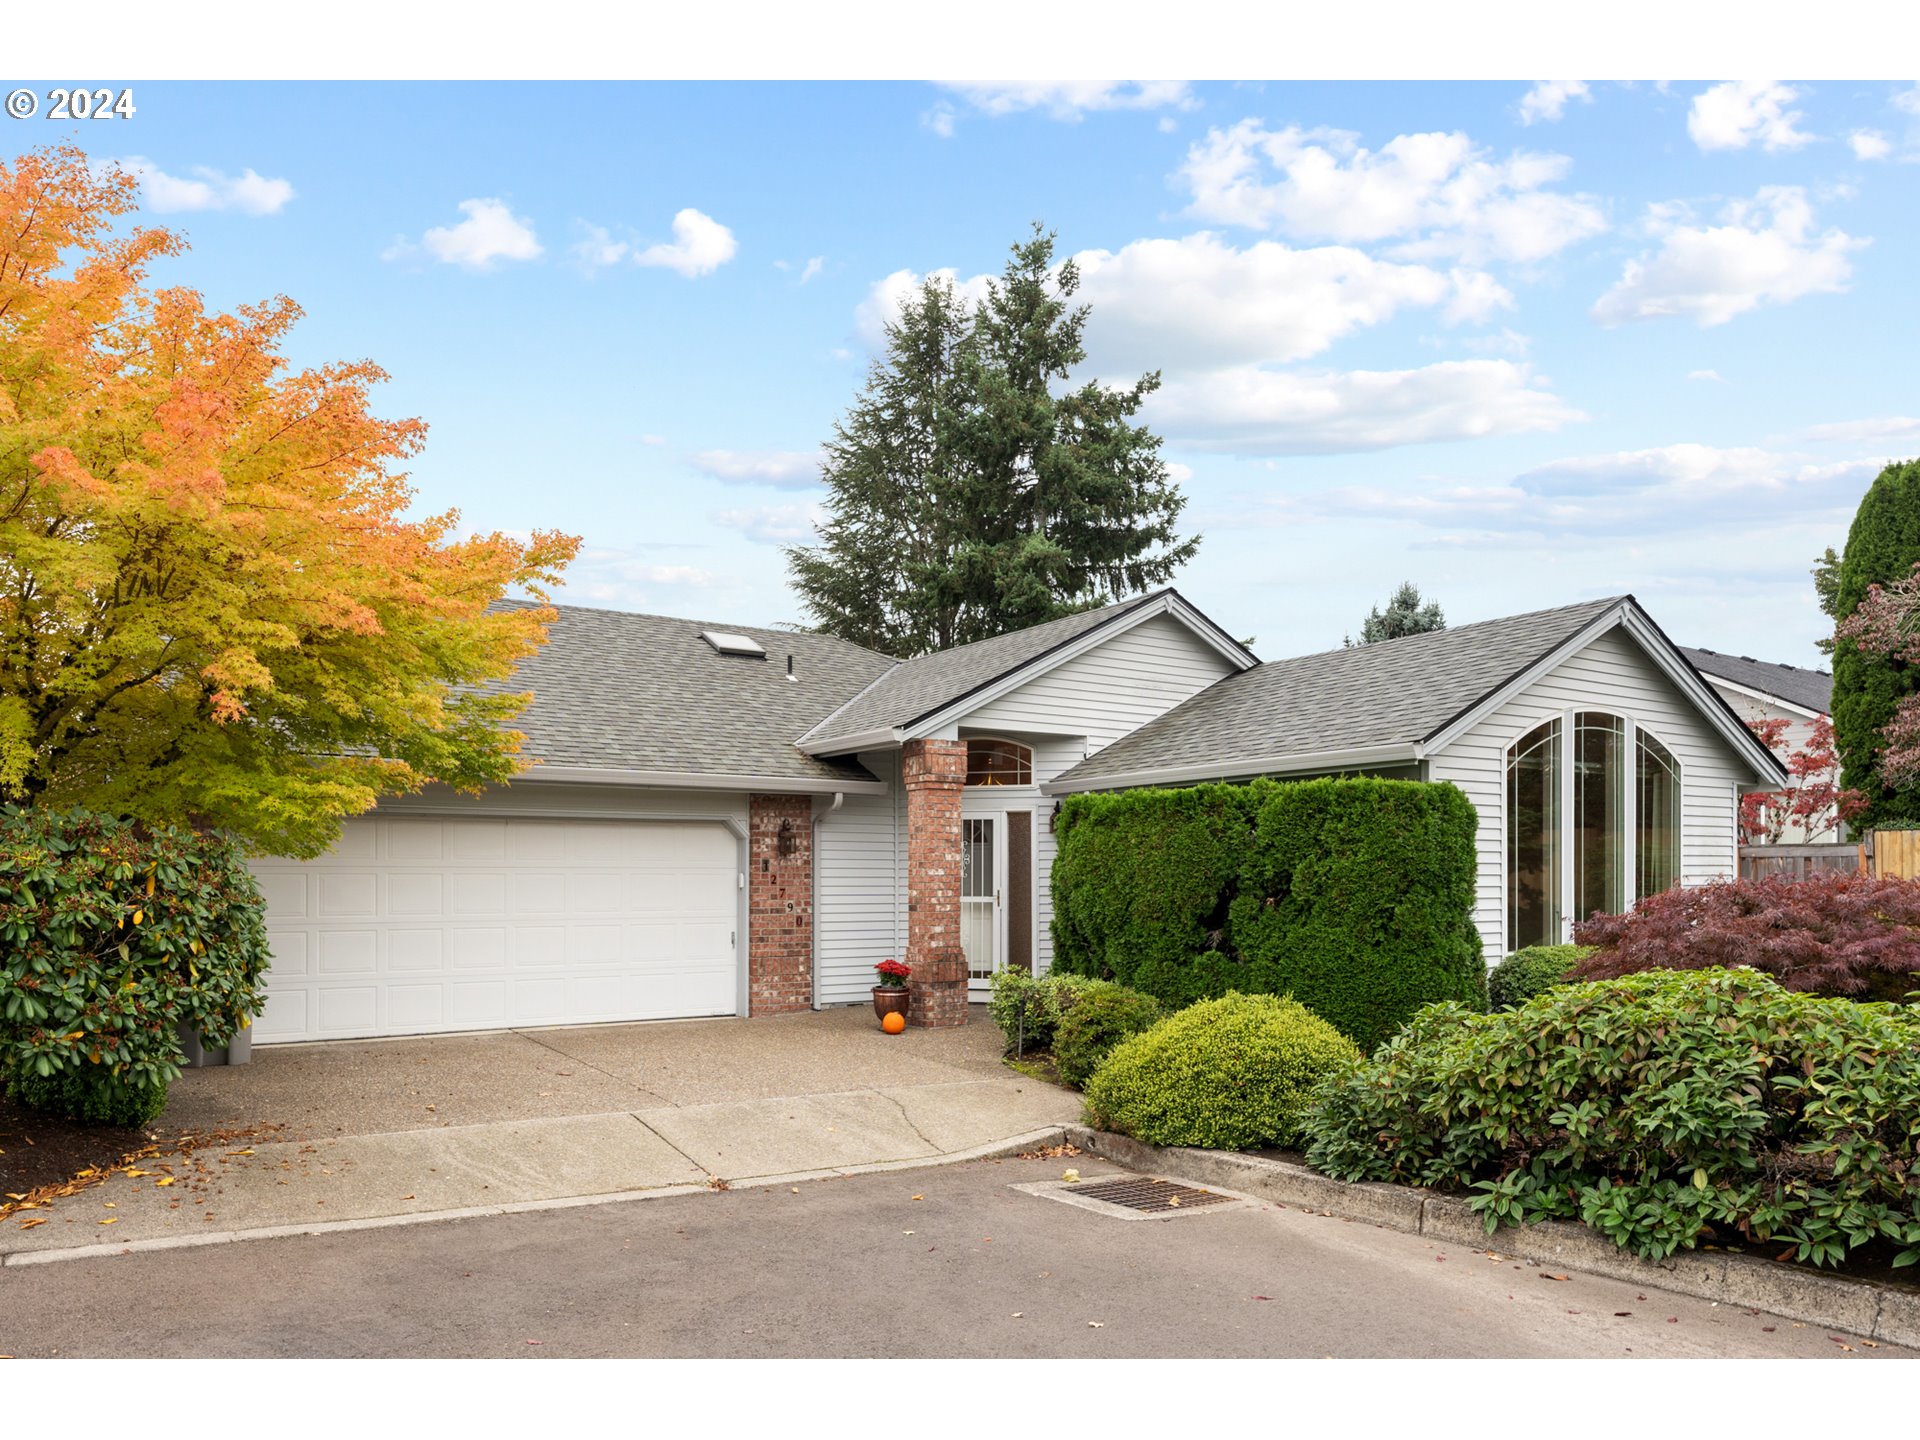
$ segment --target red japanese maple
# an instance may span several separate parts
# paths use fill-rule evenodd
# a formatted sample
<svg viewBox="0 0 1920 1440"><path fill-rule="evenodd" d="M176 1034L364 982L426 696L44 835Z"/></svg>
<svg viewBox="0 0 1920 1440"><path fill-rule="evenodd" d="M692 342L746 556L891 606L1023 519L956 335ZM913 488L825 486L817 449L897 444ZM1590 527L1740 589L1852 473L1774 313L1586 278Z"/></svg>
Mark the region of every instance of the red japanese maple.
<svg viewBox="0 0 1920 1440"><path fill-rule="evenodd" d="M1780 718L1748 721L1753 733L1782 759L1788 771L1789 782L1779 790L1749 793L1741 797L1739 812L1740 844L1779 844L1790 825L1799 824L1807 842L1817 842L1836 835L1840 824L1859 812L1866 802L1862 793L1839 785L1839 766L1830 719L1820 715L1805 743L1796 750L1785 741L1791 722Z"/></svg>

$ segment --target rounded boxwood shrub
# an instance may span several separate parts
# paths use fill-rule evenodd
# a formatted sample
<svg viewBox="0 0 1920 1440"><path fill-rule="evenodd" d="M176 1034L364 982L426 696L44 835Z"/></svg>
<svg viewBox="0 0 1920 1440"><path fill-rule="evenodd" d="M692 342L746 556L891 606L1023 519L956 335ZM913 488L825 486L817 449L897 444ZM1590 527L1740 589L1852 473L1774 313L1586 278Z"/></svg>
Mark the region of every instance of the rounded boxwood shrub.
<svg viewBox="0 0 1920 1440"><path fill-rule="evenodd" d="M1061 1018L1054 1031L1053 1054L1060 1077L1072 1086L1083 1086L1101 1062L1117 1044L1149 1029L1166 1017L1166 1008L1154 998L1110 981L1088 981L1064 994Z"/></svg>
<svg viewBox="0 0 1920 1440"><path fill-rule="evenodd" d="M1878 1241L1896 1266L1920 1261L1920 1190L1911 1177L1920 1125L1920 1018L1910 1008L1791 993L1758 971L1645 971L1622 978L1556 987L1513 1010L1480 1016L1453 1004L1430 1007L1372 1057L1328 1081L1310 1118L1309 1163L1336 1178L1465 1189L1488 1226L1553 1219L1580 1219L1641 1256L1660 1259L1707 1239L1723 1244L1759 1243L1823 1265Z"/></svg>
<svg viewBox="0 0 1920 1440"><path fill-rule="evenodd" d="M1086 1085L1087 1108L1092 1122L1151 1144L1236 1150L1297 1142L1313 1090L1329 1074L1359 1059L1359 1049L1336 1029L1289 997L1233 994L1194 1004L1114 1047Z"/></svg>
<svg viewBox="0 0 1920 1440"><path fill-rule="evenodd" d="M1510 1009L1565 981L1576 964L1588 953L1586 947L1575 945L1539 945L1514 951L1492 969L1488 978L1489 1003L1496 1010Z"/></svg>
<svg viewBox="0 0 1920 1440"><path fill-rule="evenodd" d="M989 1014L1002 1031L1007 1051L1012 1051L1021 1032L1021 1008L1024 1001L1024 1041L1027 1051L1051 1049L1067 996L1093 982L1082 976L1058 973L1037 977L1024 969L1008 968L995 973L990 983Z"/></svg>
<svg viewBox="0 0 1920 1440"><path fill-rule="evenodd" d="M181 828L148 826L82 811L57 812L8 807L0 810L0 1076L28 1103L68 1104L66 1097L99 1092L71 1104L131 1115L178 1076L183 1058L177 1032L182 1023L198 1031L209 1045L221 1045L263 1008L262 983L269 961L261 895L238 849L224 837ZM34 1082L64 1078L64 1084L42 1087Z"/></svg>

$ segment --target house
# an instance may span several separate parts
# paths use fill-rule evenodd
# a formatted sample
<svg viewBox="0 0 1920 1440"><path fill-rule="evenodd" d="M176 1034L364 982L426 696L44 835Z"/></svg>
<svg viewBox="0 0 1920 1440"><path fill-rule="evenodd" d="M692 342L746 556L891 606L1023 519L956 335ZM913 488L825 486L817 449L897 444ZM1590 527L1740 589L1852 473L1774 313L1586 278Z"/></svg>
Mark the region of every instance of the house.
<svg viewBox="0 0 1920 1440"><path fill-rule="evenodd" d="M1169 588L972 645L900 662L833 637L560 606L546 646L514 678L537 697L519 723L534 769L476 798L436 789L383 802L317 861L258 860L274 957L257 1042L727 1014L762 1015L865 1001L877 960L902 955L913 967L912 1023L958 1025L1000 967L1048 968L1054 797L1083 790L1249 777L1363 772L1455 781L1481 814L1481 927L1489 954L1564 934L1569 915L1732 872L1737 793L1780 783L1779 765L1628 596L1266 665Z"/></svg>
<svg viewBox="0 0 1920 1440"><path fill-rule="evenodd" d="M1780 760L1805 750L1822 722L1831 725L1832 676L1827 672L1721 653L1710 649L1682 647L1682 652L1746 723L1778 722L1779 733L1772 746ZM1777 843L1792 844L1843 838L1831 804L1803 821L1797 818L1785 820ZM1832 782L1838 783L1837 765Z"/></svg>

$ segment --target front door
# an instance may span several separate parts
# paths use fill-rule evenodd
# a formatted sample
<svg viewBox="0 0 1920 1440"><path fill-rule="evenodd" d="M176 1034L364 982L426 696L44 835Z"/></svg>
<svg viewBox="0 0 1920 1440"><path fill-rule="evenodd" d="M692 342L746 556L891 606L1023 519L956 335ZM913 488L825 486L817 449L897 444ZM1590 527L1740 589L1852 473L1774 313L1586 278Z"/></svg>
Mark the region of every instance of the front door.
<svg viewBox="0 0 1920 1440"><path fill-rule="evenodd" d="M985 999L994 973L1011 965L1031 970L1033 937L1032 811L1015 811L968 817L962 819L961 937L968 966L970 999Z"/></svg>

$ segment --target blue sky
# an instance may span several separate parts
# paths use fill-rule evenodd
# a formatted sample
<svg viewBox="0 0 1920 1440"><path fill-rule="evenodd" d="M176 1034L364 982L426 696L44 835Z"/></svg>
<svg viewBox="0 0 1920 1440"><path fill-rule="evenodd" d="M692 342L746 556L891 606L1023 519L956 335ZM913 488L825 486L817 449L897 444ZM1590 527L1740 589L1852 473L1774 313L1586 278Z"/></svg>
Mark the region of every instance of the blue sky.
<svg viewBox="0 0 1920 1440"><path fill-rule="evenodd" d="M856 392L891 294L932 270L974 286L1037 219L1086 270L1091 374L1119 379L1159 367L1167 384L1147 414L1181 476L1202 549L1177 582L1195 602L1270 657L1335 646L1400 579L1414 579L1456 623L1632 590L1677 641L1811 665L1823 626L1807 574L1883 461L1920 452L1920 399L1912 392L1920 88L1887 83L1701 82L1683 84L1353 83L940 86L904 83L140 84L132 121L14 124L15 149L65 136L144 171L149 217L187 232L193 249L155 279L196 286L221 308L283 292L303 304L295 361L370 356L392 372L379 408L432 426L414 475L423 508L457 506L477 529L565 528L587 541L564 599L744 623L801 619L776 542L804 534L818 494L810 457Z"/></svg>

